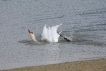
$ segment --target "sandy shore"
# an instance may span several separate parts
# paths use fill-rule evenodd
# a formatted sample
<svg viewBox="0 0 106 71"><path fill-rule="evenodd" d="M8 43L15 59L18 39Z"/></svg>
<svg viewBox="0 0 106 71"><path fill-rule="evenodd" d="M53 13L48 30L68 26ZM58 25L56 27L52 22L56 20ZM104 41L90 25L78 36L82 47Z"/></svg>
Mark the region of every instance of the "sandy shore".
<svg viewBox="0 0 106 71"><path fill-rule="evenodd" d="M106 71L106 59L98 59L96 60L89 60L83 61L71 62L56 64L49 65L39 66L28 67L22 68L13 69L7 70L3 70L6 71Z"/></svg>

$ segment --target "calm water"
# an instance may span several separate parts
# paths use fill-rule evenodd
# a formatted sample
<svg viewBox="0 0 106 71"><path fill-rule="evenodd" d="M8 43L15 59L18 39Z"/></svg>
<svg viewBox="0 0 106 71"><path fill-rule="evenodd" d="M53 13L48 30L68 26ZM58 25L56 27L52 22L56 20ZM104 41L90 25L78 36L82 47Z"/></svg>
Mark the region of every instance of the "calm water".
<svg viewBox="0 0 106 71"><path fill-rule="evenodd" d="M29 66L34 66L52 64L66 62L94 59L102 58L106 58L106 0L0 0L0 70L7 69L24 67ZM40 35L45 24L48 26L56 25L61 23L64 24L60 27L59 27L58 31L63 31L62 34L68 38L73 40L71 41L73 42L68 42L60 38L59 42L57 43L53 43L41 42L43 44L37 44L32 41L31 40L28 33L27 29L33 30L36 35L38 41L39 40L40 41Z"/></svg>

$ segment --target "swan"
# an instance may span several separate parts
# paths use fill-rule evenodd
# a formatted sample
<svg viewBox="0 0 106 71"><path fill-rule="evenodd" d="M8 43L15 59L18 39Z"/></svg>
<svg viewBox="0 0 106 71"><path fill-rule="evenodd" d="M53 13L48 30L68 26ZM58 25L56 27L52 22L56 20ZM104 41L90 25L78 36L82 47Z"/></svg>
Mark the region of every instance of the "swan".
<svg viewBox="0 0 106 71"><path fill-rule="evenodd" d="M45 40L49 42L58 42L59 37L63 37L66 41L70 42L70 40L69 39L65 37L60 34L62 31L61 31L58 35L57 30L62 24L58 24L60 25L56 25L51 27L49 26L50 27L46 27L46 25L45 25L41 34L41 39L42 41ZM28 31L32 40L39 43L36 39L36 38L33 32L28 29Z"/></svg>
<svg viewBox="0 0 106 71"><path fill-rule="evenodd" d="M61 36L57 33L58 26L59 27L63 24L60 24L55 26L49 27L47 29L46 25L45 25L41 34L41 40L45 40L49 42L58 42L58 38ZM38 42L36 39L36 38L33 32L28 29L29 34L32 40L36 42Z"/></svg>

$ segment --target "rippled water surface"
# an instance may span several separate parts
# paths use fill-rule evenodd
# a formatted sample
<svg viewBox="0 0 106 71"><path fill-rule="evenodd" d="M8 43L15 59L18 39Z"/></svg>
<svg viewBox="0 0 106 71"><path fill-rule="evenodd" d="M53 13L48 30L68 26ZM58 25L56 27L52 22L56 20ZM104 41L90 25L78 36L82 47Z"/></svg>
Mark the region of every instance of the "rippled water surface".
<svg viewBox="0 0 106 71"><path fill-rule="evenodd" d="M66 62L94 59L102 58L106 58L106 0L100 0L102 1L96 0L0 0L0 70L6 69L19 68L29 66L34 66L52 64ZM61 34L68 38L72 40L72 42L68 42L60 38L58 43L49 43L44 41L44 42L40 40L40 35L45 24L49 26L55 25L63 23L61 27L59 27L58 31L63 31ZM29 36L27 29L28 31L28 29L32 30L35 34L37 38L37 40L41 42L41 44L38 44L32 41Z"/></svg>

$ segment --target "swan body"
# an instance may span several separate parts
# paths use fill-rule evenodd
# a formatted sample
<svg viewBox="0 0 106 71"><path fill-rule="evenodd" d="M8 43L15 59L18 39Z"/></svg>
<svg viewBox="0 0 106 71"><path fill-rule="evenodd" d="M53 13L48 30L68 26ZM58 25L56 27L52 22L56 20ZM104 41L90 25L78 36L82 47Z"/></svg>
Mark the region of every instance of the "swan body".
<svg viewBox="0 0 106 71"><path fill-rule="evenodd" d="M50 27L47 28L46 25L44 26L41 36L42 36L41 40L47 40L49 42L58 42L58 38L61 36L57 33L57 29L63 24L59 24L61 25L58 25Z"/></svg>

